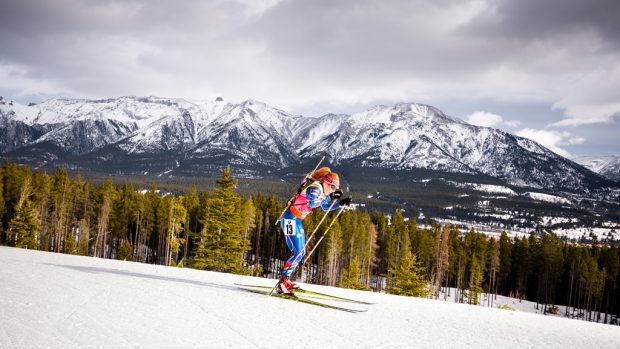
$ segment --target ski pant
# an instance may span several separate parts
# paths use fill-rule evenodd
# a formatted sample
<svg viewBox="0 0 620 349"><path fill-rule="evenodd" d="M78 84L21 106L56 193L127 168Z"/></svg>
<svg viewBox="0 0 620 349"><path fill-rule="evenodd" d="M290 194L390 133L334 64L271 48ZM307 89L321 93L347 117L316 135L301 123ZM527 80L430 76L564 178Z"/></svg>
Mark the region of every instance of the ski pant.
<svg viewBox="0 0 620 349"><path fill-rule="evenodd" d="M290 277L297 267L299 263L305 254L305 244L306 240L305 233L301 220L295 216L288 209L283 216L281 223L281 228L285 236L285 239L287 246L292 253L292 256L287 261L282 272L282 276Z"/></svg>

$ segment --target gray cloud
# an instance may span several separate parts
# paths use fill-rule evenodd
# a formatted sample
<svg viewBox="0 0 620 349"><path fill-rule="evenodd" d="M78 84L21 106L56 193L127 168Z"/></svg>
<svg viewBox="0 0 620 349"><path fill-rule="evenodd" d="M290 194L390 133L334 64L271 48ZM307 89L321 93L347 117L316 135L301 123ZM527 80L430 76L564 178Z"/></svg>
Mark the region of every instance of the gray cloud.
<svg viewBox="0 0 620 349"><path fill-rule="evenodd" d="M490 14L482 14L473 21L469 27L478 34L487 36L492 35L523 42L536 41L548 39L554 40L559 37L570 36L583 31L592 31L599 35L606 45L612 48L618 48L620 35L620 2L613 0L592 0L588 1L580 0L524 0L520 1L502 1L492 2Z"/></svg>

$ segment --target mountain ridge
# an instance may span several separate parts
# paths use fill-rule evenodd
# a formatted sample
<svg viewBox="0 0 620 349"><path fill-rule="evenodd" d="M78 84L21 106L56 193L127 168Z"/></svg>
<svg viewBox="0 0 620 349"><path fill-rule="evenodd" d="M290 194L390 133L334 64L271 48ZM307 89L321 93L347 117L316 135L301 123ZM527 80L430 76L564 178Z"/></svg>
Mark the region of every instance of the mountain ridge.
<svg viewBox="0 0 620 349"><path fill-rule="evenodd" d="M530 140L496 129L471 125L458 118L448 116L436 107L410 102L389 106L381 105L353 114L327 114L317 118L294 115L252 99L230 104L220 98L210 102L192 102L176 98L126 96L99 100L73 99L54 99L30 106L0 104L0 146L3 156L30 163L56 161L99 170L113 159L123 168L115 171L136 172L157 168L162 157L170 157L161 170L181 171L187 163L194 172L211 171L215 165L234 164L239 167L241 176L259 177L300 165L303 161L328 155L330 163L343 167L383 168L406 172L415 169L426 169L443 172L485 175L496 178L512 186L589 194L608 184L606 179ZM130 158L131 164L122 164Z"/></svg>
<svg viewBox="0 0 620 349"><path fill-rule="evenodd" d="M572 159L574 161L589 169L590 170L616 182L620 182L620 155L609 155L607 156L579 156Z"/></svg>

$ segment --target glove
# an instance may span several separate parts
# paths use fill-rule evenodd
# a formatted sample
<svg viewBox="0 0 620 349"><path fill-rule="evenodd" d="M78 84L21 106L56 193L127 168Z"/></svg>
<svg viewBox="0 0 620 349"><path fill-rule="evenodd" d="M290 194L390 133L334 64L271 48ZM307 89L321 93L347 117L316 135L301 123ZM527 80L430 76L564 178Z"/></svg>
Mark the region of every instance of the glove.
<svg viewBox="0 0 620 349"><path fill-rule="evenodd" d="M343 194L343 192L339 189L338 189L331 193L331 199L333 200L337 200L341 198Z"/></svg>
<svg viewBox="0 0 620 349"><path fill-rule="evenodd" d="M342 199L338 202L340 206L349 206L351 202L351 197L347 197Z"/></svg>

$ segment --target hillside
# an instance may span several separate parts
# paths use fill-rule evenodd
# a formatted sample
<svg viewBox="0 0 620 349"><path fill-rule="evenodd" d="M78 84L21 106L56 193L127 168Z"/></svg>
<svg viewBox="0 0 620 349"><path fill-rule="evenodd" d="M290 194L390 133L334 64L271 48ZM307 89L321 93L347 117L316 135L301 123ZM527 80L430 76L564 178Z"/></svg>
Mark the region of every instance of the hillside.
<svg viewBox="0 0 620 349"><path fill-rule="evenodd" d="M464 226L483 225L498 232L506 229L525 234L532 230L572 229L568 235L584 238L576 229L615 228L620 224L620 190L617 183L603 177L531 140L492 128L471 125L432 106L414 103L378 106L353 114L329 114L319 117L294 115L252 99L237 103L224 101L194 102L172 98L131 96L98 100L54 99L26 107L17 103L0 103L0 157L49 172L61 167L93 179L111 175L120 181L132 180L136 183L172 184L167 190L187 191L192 184L218 177L224 167L231 163L235 176L250 185L239 188L245 194L261 191L286 199L305 173L322 157L327 156L324 164L338 171L347 190L353 194L356 202L368 209L392 212L397 208L405 209L409 218L450 220ZM570 217L570 223L556 223L565 217ZM608 238L610 232L606 231L598 238Z"/></svg>
<svg viewBox="0 0 620 349"><path fill-rule="evenodd" d="M0 348L224 348L273 348L285 345L300 348L412 348L416 347L527 348L537 347L588 348L611 347L620 342L620 332L615 326L444 302L311 285L306 286L310 289L376 303L372 305L346 305L369 311L353 314L275 298L270 298L238 290L233 283L245 283L271 285L273 280L218 273L0 247Z"/></svg>
<svg viewBox="0 0 620 349"><path fill-rule="evenodd" d="M616 155L610 156L580 156L573 159L572 160L596 173L597 173L611 180L620 181L620 156Z"/></svg>

